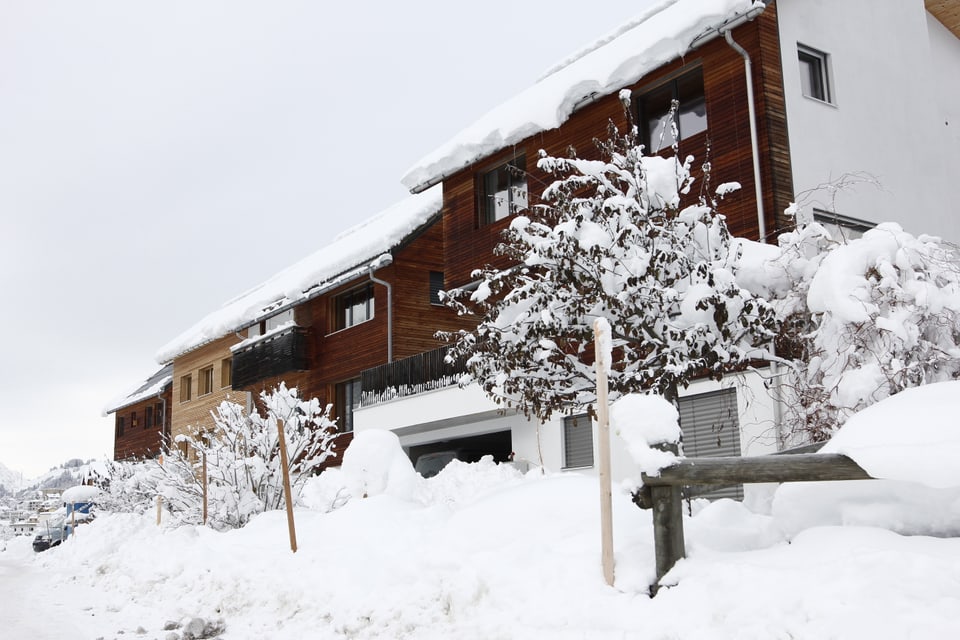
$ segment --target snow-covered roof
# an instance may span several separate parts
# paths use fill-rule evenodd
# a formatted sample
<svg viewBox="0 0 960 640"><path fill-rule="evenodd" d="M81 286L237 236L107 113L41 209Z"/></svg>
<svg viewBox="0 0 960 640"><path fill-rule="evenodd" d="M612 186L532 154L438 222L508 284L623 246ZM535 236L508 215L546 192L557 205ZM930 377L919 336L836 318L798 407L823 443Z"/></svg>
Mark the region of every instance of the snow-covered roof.
<svg viewBox="0 0 960 640"><path fill-rule="evenodd" d="M149 398L156 396L172 383L173 365L168 363L153 374L145 381L131 391L125 392L105 407L103 411L104 416Z"/></svg>
<svg viewBox="0 0 960 640"><path fill-rule="evenodd" d="M442 191L439 186L400 201L373 217L343 232L330 244L273 276L261 284L226 303L162 347L156 354L157 362L170 363L177 357L212 341L234 332L291 305L307 300L332 286L336 286L365 273L371 263L400 245L403 241L438 215L442 204Z"/></svg>
<svg viewBox="0 0 960 640"><path fill-rule="evenodd" d="M595 98L611 94L638 81L655 69L686 53L700 37L755 10L762 10L764 3L757 0L664 0L593 44L583 49L554 68L531 87L493 109L414 165L401 180L404 186L416 193L478 160L540 132L556 128L565 122L578 107Z"/></svg>

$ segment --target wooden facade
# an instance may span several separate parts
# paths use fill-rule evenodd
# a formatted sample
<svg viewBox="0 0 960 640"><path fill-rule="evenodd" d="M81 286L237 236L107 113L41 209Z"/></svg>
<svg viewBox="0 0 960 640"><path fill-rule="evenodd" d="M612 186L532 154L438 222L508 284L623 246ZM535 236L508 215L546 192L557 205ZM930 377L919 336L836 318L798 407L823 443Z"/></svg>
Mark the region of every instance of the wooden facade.
<svg viewBox="0 0 960 640"><path fill-rule="evenodd" d="M509 264L505 258L493 254L502 232L509 224L510 217L484 225L479 216L481 192L480 175L518 156L525 158L530 207L552 178L535 167L540 149L553 156L566 156L572 146L583 159L599 157L594 140L607 138L607 124L613 121L622 132L628 124L618 96L613 93L579 109L559 128L545 131L479 161L444 179L444 240L446 255L446 287L451 288L472 282L471 271L488 264L501 269ZM708 129L679 142L680 156L694 155L694 175L699 179L705 159L712 164L711 186L738 181L742 189L725 197L720 206L734 235L757 239L759 235L744 64L744 59L719 36L683 57L665 65L628 88L637 96L698 65L703 73ZM793 199L793 193L775 3L770 5L759 17L733 30L733 38L751 55L766 231L769 238L786 227L782 212Z"/></svg>
<svg viewBox="0 0 960 640"><path fill-rule="evenodd" d="M235 389L257 395L284 382L289 387L298 387L302 398L316 398L325 404L337 404L336 385L360 378L362 371L388 362L387 342L387 291L385 286L372 280L368 274L362 274L338 287L294 307L294 322L304 333L306 340L306 369L264 378ZM394 250L391 264L376 270L374 277L391 285L393 359L397 360L437 348L440 344L434 336L436 331L458 329L464 324L453 311L431 302L430 282L431 272L442 272L444 267L443 224L438 219ZM372 284L373 290L373 317L346 328L338 329L336 315L339 297ZM341 453L352 438L352 433L345 433L337 439L336 452ZM339 465L339 456L329 460L326 466ZM343 408L334 406L334 416Z"/></svg>
<svg viewBox="0 0 960 640"><path fill-rule="evenodd" d="M131 402L122 404L108 412L114 414L114 460L126 460L150 458L157 456L163 449L170 437L172 384L168 382L155 391L145 395L131 394ZM157 386L153 382L162 382L163 369L137 391Z"/></svg>
<svg viewBox="0 0 960 640"><path fill-rule="evenodd" d="M234 334L230 334L191 351L175 359L172 386L172 398L173 416L171 430L173 438L180 434L193 436L213 429L214 423L211 414L225 399L241 404L246 403L246 396L241 393L234 393L226 373L232 355L230 347L240 342L241 338ZM204 371L212 369L212 384L209 390L203 387Z"/></svg>

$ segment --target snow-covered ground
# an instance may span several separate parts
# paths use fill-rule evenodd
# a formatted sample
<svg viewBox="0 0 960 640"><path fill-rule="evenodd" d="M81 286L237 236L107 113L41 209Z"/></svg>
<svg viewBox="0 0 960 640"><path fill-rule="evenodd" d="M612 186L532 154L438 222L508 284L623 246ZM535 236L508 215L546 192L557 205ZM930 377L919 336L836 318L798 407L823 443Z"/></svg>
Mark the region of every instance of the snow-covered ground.
<svg viewBox="0 0 960 640"><path fill-rule="evenodd" d="M646 593L655 571L650 513L635 507L624 490L614 491L616 582L606 587L601 574L597 480L587 475L527 473L485 462L470 465L454 462L436 477L423 481L389 456L384 444L367 442L368 450L308 487L305 506L296 510L298 552L290 553L284 512L264 513L243 529L222 533L194 526L156 526L154 513L102 515L61 546L35 555L24 538L9 541L0 556L0 624L3 638L120 637L168 638L164 625L197 617L223 623L227 640L299 638L619 638L800 638L960 638L960 537L960 494L954 480L934 468L958 452L960 436L950 424L960 393L960 383L942 383L903 392L863 414L882 436L872 447L856 417L845 426L837 446L855 457L864 449L880 475L913 479L783 485L759 514L736 502L694 503L686 525L688 556L664 579L670 586L651 599ZM334 511L323 511L340 484L370 497L353 499ZM908 435L912 426L901 421L912 405L931 447ZM897 421L906 446L898 448L884 416ZM923 464L932 451L939 452L937 464Z"/></svg>

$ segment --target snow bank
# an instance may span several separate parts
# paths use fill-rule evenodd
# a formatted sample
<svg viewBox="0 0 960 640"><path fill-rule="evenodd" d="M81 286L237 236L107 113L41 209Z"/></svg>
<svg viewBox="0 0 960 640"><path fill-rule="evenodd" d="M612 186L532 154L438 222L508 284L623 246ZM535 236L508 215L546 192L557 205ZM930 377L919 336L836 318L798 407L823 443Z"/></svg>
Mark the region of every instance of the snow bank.
<svg viewBox="0 0 960 640"><path fill-rule="evenodd" d="M397 435L390 431L371 429L356 433L352 442L344 453L341 471L348 492L355 497L367 497L384 494L406 499L411 498L416 490L418 481L423 479L414 471L413 466L400 444Z"/></svg>
<svg viewBox="0 0 960 640"><path fill-rule="evenodd" d="M914 482L935 488L960 487L960 427L957 423L957 417L960 413L960 380L926 385L905 390L865 409L852 416L823 448L822 453L841 453L853 459L873 477Z"/></svg>
<svg viewBox="0 0 960 640"><path fill-rule="evenodd" d="M283 306L306 300L319 290L345 282L366 271L369 264L394 248L407 237L437 215L442 204L442 192L440 186L405 199L366 221L340 234L332 242L306 258L275 275L263 283L228 302L162 347L156 354L157 362L166 363L204 344L229 334Z"/></svg>
<svg viewBox="0 0 960 640"><path fill-rule="evenodd" d="M440 176L448 175L482 158L540 132L560 127L584 101L611 94L638 81L650 72L687 52L696 38L734 18L764 5L750 0L683 0L672 3L661 3L655 11L646 10L640 18L578 54L528 89L491 110L442 146L420 160L402 179L403 185L414 191L421 190Z"/></svg>

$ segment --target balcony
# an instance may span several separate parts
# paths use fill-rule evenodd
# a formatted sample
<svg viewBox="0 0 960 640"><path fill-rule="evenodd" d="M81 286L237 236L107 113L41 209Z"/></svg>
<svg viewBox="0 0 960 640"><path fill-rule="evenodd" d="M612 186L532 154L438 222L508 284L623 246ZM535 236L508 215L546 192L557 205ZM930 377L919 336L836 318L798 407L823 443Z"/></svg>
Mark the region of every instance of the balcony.
<svg viewBox="0 0 960 640"><path fill-rule="evenodd" d="M446 362L447 346L363 371L361 375L361 407L368 407L388 401L455 385L466 370L465 358L461 358L451 363Z"/></svg>
<svg viewBox="0 0 960 640"><path fill-rule="evenodd" d="M232 384L233 389L243 388L264 379L295 371L305 371L308 366L306 329L296 326L291 327L269 335L263 339L234 351L231 368Z"/></svg>

